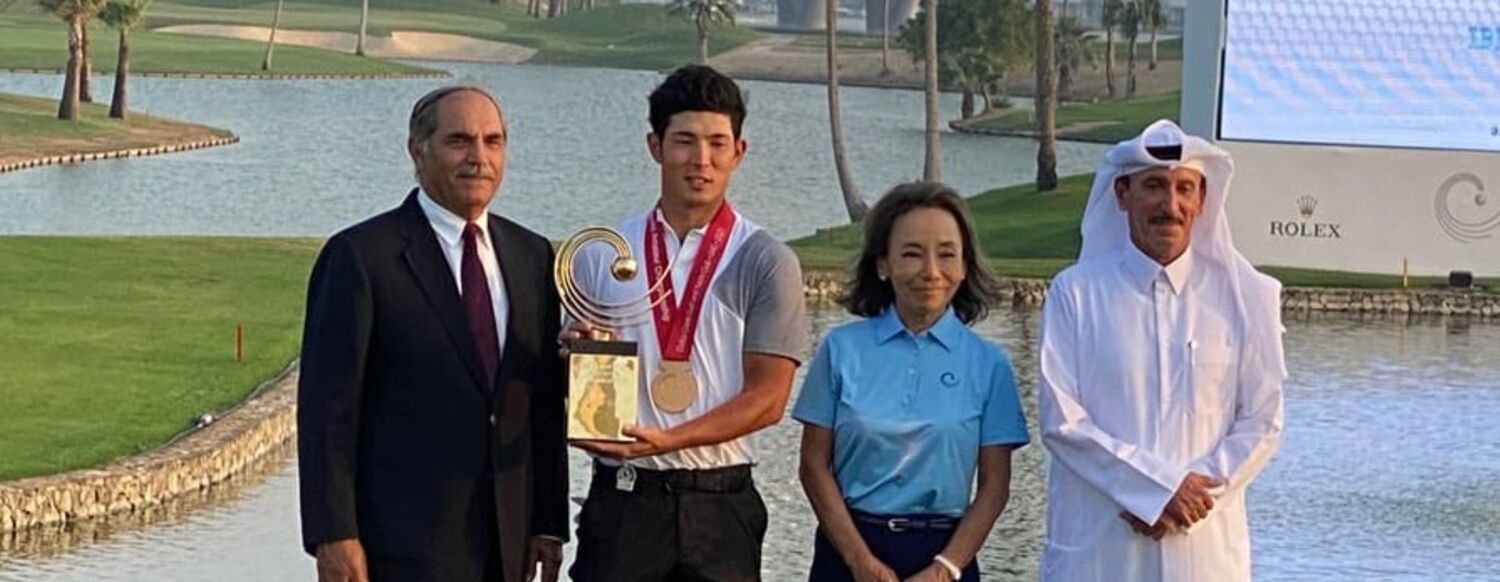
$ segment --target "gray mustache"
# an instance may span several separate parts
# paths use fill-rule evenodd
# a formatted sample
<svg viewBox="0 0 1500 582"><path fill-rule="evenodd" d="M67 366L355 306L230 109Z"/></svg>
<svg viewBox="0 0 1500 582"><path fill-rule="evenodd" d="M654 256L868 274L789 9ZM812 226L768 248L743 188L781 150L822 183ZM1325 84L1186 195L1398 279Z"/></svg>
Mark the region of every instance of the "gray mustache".
<svg viewBox="0 0 1500 582"><path fill-rule="evenodd" d="M466 165L460 167L458 171L457 176L461 178L492 178L495 177L481 166L477 165Z"/></svg>

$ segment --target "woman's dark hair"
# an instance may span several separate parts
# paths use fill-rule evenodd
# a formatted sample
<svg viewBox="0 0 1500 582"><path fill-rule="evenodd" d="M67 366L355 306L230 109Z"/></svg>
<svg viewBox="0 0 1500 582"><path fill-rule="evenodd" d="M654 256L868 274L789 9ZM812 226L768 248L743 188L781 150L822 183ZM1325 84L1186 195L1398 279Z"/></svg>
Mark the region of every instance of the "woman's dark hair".
<svg viewBox="0 0 1500 582"><path fill-rule="evenodd" d="M658 136L663 136L673 115L683 112L708 112L724 114L730 118L733 136L740 137L743 121L747 114L745 101L738 86L733 80L710 67L702 65L687 65L674 70L649 96L649 119L653 132Z"/></svg>
<svg viewBox="0 0 1500 582"><path fill-rule="evenodd" d="M948 212L958 224L963 246L963 258L966 274L952 300L952 306L957 317L965 324L972 324L985 318L999 297L999 281L984 264L976 235L964 201L950 187L934 182L915 182L898 185L885 194L864 219L863 246L852 269L845 293L837 301L852 314L864 317L874 317L893 304L896 294L890 282L881 280L878 273L878 260L888 253L894 225L900 217L918 208L935 208Z"/></svg>

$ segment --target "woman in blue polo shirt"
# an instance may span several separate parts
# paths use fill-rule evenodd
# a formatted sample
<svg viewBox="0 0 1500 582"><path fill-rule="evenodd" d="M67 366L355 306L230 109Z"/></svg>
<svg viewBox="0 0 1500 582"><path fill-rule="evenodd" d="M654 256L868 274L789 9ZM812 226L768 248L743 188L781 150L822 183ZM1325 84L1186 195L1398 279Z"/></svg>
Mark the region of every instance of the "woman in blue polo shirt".
<svg viewBox="0 0 1500 582"><path fill-rule="evenodd" d="M1029 441L1007 353L976 335L966 326L984 318L998 293L995 278L982 266L975 236L962 199L940 183L901 184L885 195L865 219L864 245L842 306L862 319L832 329L821 343L808 372L792 415L804 424L799 476L819 520L811 582L979 579L974 557L1008 501L1011 452Z"/></svg>

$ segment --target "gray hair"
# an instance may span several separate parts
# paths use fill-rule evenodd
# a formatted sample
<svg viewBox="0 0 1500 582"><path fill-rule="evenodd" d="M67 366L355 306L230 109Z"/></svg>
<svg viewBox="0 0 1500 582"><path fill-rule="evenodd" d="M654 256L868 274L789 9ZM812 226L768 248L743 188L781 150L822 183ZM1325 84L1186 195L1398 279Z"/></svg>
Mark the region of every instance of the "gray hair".
<svg viewBox="0 0 1500 582"><path fill-rule="evenodd" d="M426 94L417 101L413 107L409 120L409 139L414 141L423 149L436 131L439 110L437 106L442 100L450 95L461 92L472 92L484 96L492 103L501 119L502 128L506 127L502 110L496 98L487 90L476 85L463 84L441 87Z"/></svg>

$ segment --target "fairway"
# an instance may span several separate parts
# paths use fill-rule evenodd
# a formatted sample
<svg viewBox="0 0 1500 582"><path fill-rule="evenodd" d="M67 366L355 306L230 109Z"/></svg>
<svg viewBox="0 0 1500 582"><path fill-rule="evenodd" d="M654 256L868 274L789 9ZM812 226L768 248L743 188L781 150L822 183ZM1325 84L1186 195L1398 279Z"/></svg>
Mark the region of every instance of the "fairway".
<svg viewBox="0 0 1500 582"><path fill-rule="evenodd" d="M0 423L7 435L0 442L0 481L88 467L163 444L203 412L221 413L292 361L298 349L306 280L318 241L258 238L110 238L0 237L0 355ZM245 362L234 361L235 326L244 326Z"/></svg>

